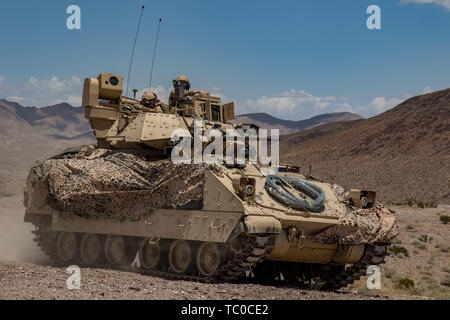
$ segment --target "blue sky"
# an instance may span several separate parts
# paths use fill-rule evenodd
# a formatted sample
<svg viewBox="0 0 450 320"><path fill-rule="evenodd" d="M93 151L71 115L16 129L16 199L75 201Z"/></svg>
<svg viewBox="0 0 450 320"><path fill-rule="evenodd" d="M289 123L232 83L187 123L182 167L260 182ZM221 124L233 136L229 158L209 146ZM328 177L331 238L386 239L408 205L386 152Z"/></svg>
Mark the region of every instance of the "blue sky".
<svg viewBox="0 0 450 320"><path fill-rule="evenodd" d="M27 105L43 106L64 101L77 105L80 101L83 78L96 77L99 72L117 73L126 76L141 4L146 6L136 49L130 87L142 90L148 86L149 73L158 17L163 17L153 83L157 92L162 97L166 96L173 78L180 74L186 74L191 80L193 88L205 89L226 99L235 101L239 113L264 111L285 119L301 119L327 112L352 111L367 116L375 115L395 105L410 96L450 87L450 0L413 0L367 1L362 0L248 1L220 1L212 0L190 1L101 1L54 0L40 1L2 0L0 4L0 96ZM81 30L67 30L66 25L66 8L73 3L81 8ZM366 26L367 6L375 4L381 7L381 30L369 30Z"/></svg>

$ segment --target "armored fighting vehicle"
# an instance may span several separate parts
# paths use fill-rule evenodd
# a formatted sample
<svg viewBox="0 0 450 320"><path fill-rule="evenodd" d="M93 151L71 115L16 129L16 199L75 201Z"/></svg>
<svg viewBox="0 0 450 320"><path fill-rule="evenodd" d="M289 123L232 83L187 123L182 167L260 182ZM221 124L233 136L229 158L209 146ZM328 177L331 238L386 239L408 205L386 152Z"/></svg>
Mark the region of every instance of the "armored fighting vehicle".
<svg viewBox="0 0 450 320"><path fill-rule="evenodd" d="M177 279L212 281L232 281L245 276L263 280L274 280L295 282L319 279L329 288L341 288L364 275L368 266L382 263L389 245L398 234L395 216L376 202L376 192L362 188L348 191L305 174L296 166L255 163L249 160L205 163L193 161L195 149L191 140L192 152L185 154L184 161L177 163L172 160L175 148L195 135L195 123L203 134L212 129L224 133L222 146L225 154L243 145L248 155L249 139L240 140L232 138L250 126L230 124L234 117L234 103L221 104L221 99L201 90L190 92L188 78L176 78L168 105L161 105L159 109L142 107L142 102L134 98L123 96L123 78L117 75L101 74L96 78L85 79L83 95L83 106L98 143L68 150L50 159L37 162L31 169L24 189L25 221L35 225L35 242L58 264L97 267L131 267L143 273ZM202 152L208 148L211 141L203 135L198 145Z"/></svg>

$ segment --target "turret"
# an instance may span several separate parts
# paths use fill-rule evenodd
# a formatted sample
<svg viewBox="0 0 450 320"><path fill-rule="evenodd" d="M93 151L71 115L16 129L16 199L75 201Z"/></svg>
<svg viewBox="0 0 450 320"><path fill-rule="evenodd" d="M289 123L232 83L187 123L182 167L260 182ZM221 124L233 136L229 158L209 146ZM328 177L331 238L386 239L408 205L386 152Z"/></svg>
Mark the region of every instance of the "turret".
<svg viewBox="0 0 450 320"><path fill-rule="evenodd" d="M204 129L214 126L226 129L234 127L226 122L234 119L234 102L222 104L220 98L212 96L207 92L202 90L196 90L190 98L173 105L169 98L169 105L164 107L162 112L155 113L155 110L143 107L140 101L133 98L123 96L123 78L117 75L109 74L101 74L96 78L85 78L82 104L85 109L85 116L90 122L96 136L98 146L103 148L124 149L150 149L164 151L173 146L171 140L173 132L178 129L182 129L188 134L192 134L194 119L200 119L204 124Z"/></svg>

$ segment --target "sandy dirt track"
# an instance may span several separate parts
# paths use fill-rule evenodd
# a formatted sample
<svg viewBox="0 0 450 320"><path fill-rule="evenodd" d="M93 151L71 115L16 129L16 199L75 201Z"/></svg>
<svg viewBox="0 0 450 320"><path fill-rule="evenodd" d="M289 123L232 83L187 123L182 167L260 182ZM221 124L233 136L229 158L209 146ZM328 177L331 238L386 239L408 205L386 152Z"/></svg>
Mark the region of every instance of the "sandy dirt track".
<svg viewBox="0 0 450 320"><path fill-rule="evenodd" d="M322 299L344 300L355 299L409 299L411 296L385 296L381 295L368 297L352 293L342 293L318 291L283 285L265 285L250 283L239 283L233 284L227 283L211 284L183 281L174 281L147 276L132 272L84 268L81 269L81 288L77 290L68 290L66 284L67 278L66 269L26 263L1 263L0 268L0 299L144 299L159 300L214 299L223 300L236 299L240 300L249 299L276 299L299 300Z"/></svg>

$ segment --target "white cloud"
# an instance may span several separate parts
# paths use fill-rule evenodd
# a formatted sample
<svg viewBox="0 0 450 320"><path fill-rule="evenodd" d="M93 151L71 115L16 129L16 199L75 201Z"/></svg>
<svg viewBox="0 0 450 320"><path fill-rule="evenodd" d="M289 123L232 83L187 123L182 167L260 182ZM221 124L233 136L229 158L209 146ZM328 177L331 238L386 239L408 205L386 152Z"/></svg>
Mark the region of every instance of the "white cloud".
<svg viewBox="0 0 450 320"><path fill-rule="evenodd" d="M16 96L10 96L6 97L6 100L17 102L21 102L25 100L25 98Z"/></svg>
<svg viewBox="0 0 450 320"><path fill-rule="evenodd" d="M427 4L435 4L443 7L447 9L448 10L450 10L450 0L401 0L402 3L408 3Z"/></svg>
<svg viewBox="0 0 450 320"><path fill-rule="evenodd" d="M406 96L402 97L404 98L397 98L395 97L393 98L377 97L373 99L369 106L369 111L370 109L372 110L377 114L381 113L396 106L404 101L411 96L408 96L410 95Z"/></svg>
<svg viewBox="0 0 450 320"><path fill-rule="evenodd" d="M238 112L239 113L265 112L286 119L302 119L325 113L334 112L352 111L352 109L346 98L329 96L321 97L317 97L303 90L297 90L291 89L291 90L270 96L263 96L254 100L245 100Z"/></svg>
<svg viewBox="0 0 450 320"><path fill-rule="evenodd" d="M368 103L364 105L353 105L348 98L324 95L320 96L315 96L304 90L297 90L291 89L278 94L241 101L236 101L237 114L264 112L280 118L296 120L304 119L325 113L340 112L353 112L366 117L370 117L383 112L399 104L413 95L407 94L397 97L387 97L379 96L374 98ZM39 79L31 76L27 82L20 84L10 83L0 76L0 97L8 100L17 102L25 106L33 106L42 107L65 102L75 106L80 106L83 86L82 80L76 77L61 80L55 76L49 79ZM154 86L150 91L155 92L160 100L167 104L171 88L167 88L162 85ZM218 86L209 89L211 96L218 96L225 102L230 101ZM427 85L419 95L432 92L432 88ZM137 99L140 99L143 93L150 89L140 89L137 94Z"/></svg>
<svg viewBox="0 0 450 320"><path fill-rule="evenodd" d="M432 88L430 86L426 86L423 91L422 94L427 94L433 92Z"/></svg>
<svg viewBox="0 0 450 320"><path fill-rule="evenodd" d="M11 83L4 81L0 81L0 97L6 98L8 100L17 102L23 105L42 107L65 102L69 103L75 106L79 106L81 103L82 90L83 86L81 79L74 76L69 79L61 80L55 76L50 79L39 79L31 76L27 82L20 84Z"/></svg>
<svg viewBox="0 0 450 320"><path fill-rule="evenodd" d="M285 119L297 120L306 119L320 114L338 112L353 112L365 117L371 117L386 111L400 104L413 96L410 94L404 94L403 96L391 97L378 96L370 100L367 104L359 105L352 104L349 99L345 97L325 96L321 97L312 95L304 90L290 90L269 97L265 96L252 100L247 100L242 103L237 103L237 114L250 113L265 112L274 116ZM431 88L428 85L423 92L432 92Z"/></svg>
<svg viewBox="0 0 450 320"><path fill-rule="evenodd" d="M355 112L359 113L366 116L372 116L381 113L390 109L398 105L408 99L414 96L410 94L406 94L401 97L393 97L389 98L383 97L378 97L374 98L370 104L359 108L355 108ZM427 94L433 92L433 90L430 86L426 86L422 91L417 94Z"/></svg>
<svg viewBox="0 0 450 320"><path fill-rule="evenodd" d="M377 97L373 99L371 103L366 106L358 107L355 108L355 112L365 116L373 116L388 110L398 105L408 99L414 96L410 94L406 94L401 97L392 97L388 98L384 97ZM422 91L417 94L427 94L433 92L433 90L430 86L426 86Z"/></svg>
<svg viewBox="0 0 450 320"><path fill-rule="evenodd" d="M0 76L0 98L19 103L24 106L30 106L43 107L65 102L75 106L80 106L82 101L83 81L79 78L74 76L68 79L59 79L56 75L48 79L39 79L35 77L31 77L24 83L8 83L5 78ZM155 92L160 100L167 104L170 88L166 88L161 85L152 87L150 91ZM150 90L147 89L138 90L137 97L139 100L143 93Z"/></svg>
<svg viewBox="0 0 450 320"><path fill-rule="evenodd" d="M218 97L221 99L221 103L225 103L228 102L228 97L223 93L221 88L216 86L213 86L209 91L211 96Z"/></svg>
<svg viewBox="0 0 450 320"><path fill-rule="evenodd" d="M144 92L152 92L156 94L159 100L166 104L168 102L168 98L171 90L172 89L166 88L162 85L158 85L155 87L151 86L150 91L148 88L142 89L137 92L136 99L140 100Z"/></svg>

